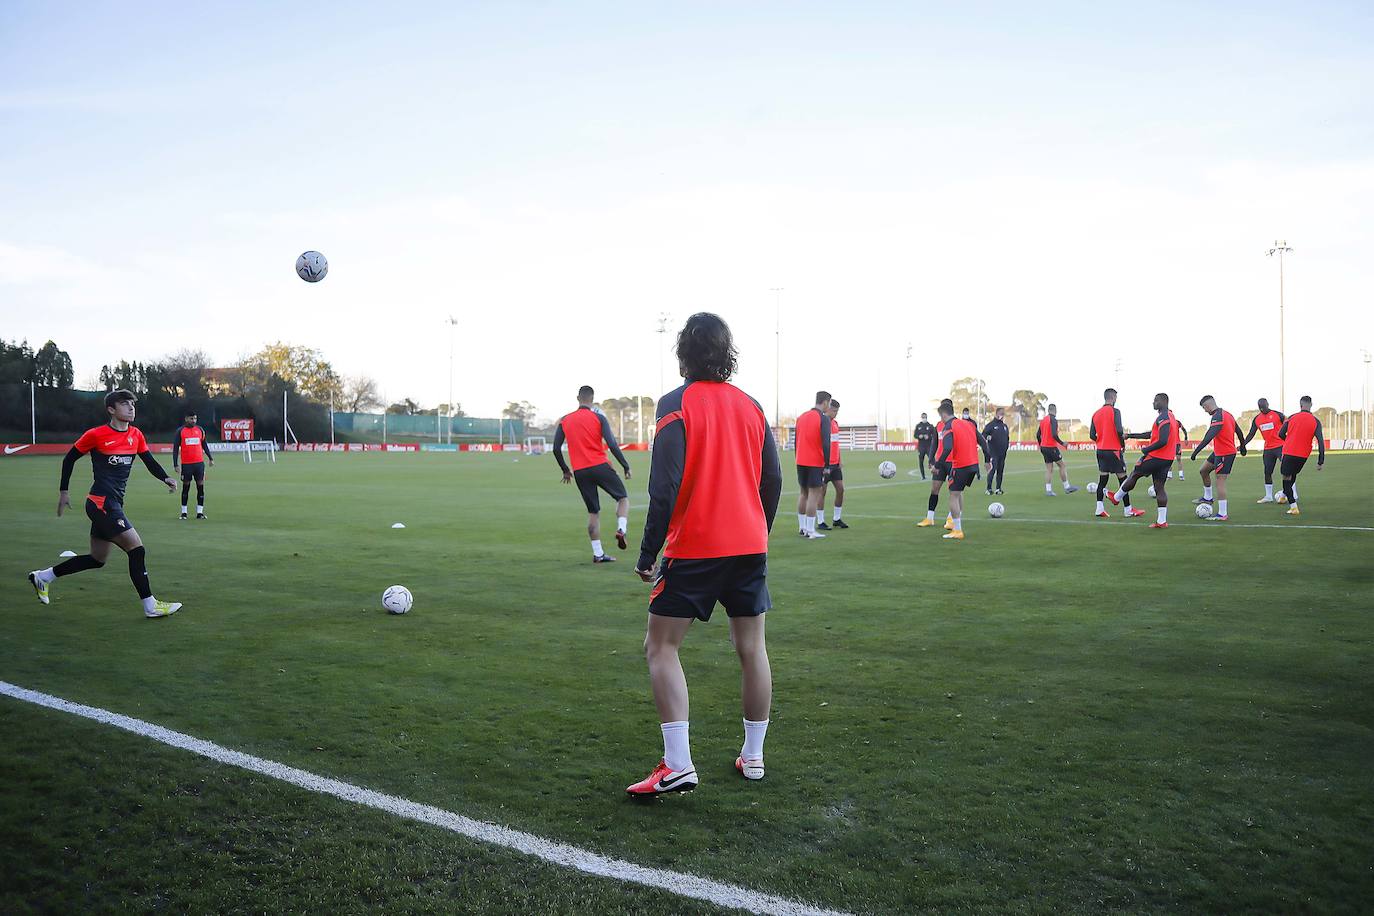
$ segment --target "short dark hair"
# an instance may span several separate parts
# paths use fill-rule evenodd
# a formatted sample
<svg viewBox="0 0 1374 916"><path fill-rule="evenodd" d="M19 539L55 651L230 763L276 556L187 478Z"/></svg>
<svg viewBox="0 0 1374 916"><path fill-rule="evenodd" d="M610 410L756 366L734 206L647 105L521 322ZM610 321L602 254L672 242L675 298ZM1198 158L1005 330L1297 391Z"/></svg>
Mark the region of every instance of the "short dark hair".
<svg viewBox="0 0 1374 916"><path fill-rule="evenodd" d="M594 389L588 385L584 385L579 388L577 396L579 400L586 400L594 397Z"/></svg>
<svg viewBox="0 0 1374 916"><path fill-rule="evenodd" d="M183 418L193 416L198 416L198 412L194 407L187 406L182 413Z"/></svg>
<svg viewBox="0 0 1374 916"><path fill-rule="evenodd" d="M123 402L136 402L137 399L134 393L127 389L120 388L112 391L107 394L105 398L105 405L107 409L112 408L117 404Z"/></svg>
<svg viewBox="0 0 1374 916"><path fill-rule="evenodd" d="M676 346L676 353L685 378L694 381L707 381L724 382L729 380L736 371L738 354L733 342L731 331L725 321L717 315L707 312L698 312L689 317L679 333Z"/></svg>
<svg viewBox="0 0 1374 916"><path fill-rule="evenodd" d="M816 392L815 403L819 404L826 401L834 400L829 392L822 390Z"/></svg>
<svg viewBox="0 0 1374 916"><path fill-rule="evenodd" d="M938 407L938 412L953 414L954 412L954 407L951 399L946 398L941 401Z"/></svg>
<svg viewBox="0 0 1374 916"><path fill-rule="evenodd" d="M1204 406L1209 400L1213 401L1216 399L1211 395L1209 394L1202 397L1199 402L1199 406Z"/></svg>
<svg viewBox="0 0 1374 916"><path fill-rule="evenodd" d="M837 409L841 406L840 403L837 399L832 398L830 401L830 406Z"/></svg>
<svg viewBox="0 0 1374 916"><path fill-rule="evenodd" d="M1169 398L1168 394L1163 392L1159 392L1156 396L1158 398L1162 398L1167 405L1169 402Z"/></svg>
<svg viewBox="0 0 1374 916"><path fill-rule="evenodd" d="M1300 398L1300 404L1304 404L1311 405L1313 401L1312 397L1308 395L1305 395Z"/></svg>
<svg viewBox="0 0 1374 916"><path fill-rule="evenodd" d="M1115 388L1110 388L1105 389L1103 394L1104 400L1118 394Z"/></svg>

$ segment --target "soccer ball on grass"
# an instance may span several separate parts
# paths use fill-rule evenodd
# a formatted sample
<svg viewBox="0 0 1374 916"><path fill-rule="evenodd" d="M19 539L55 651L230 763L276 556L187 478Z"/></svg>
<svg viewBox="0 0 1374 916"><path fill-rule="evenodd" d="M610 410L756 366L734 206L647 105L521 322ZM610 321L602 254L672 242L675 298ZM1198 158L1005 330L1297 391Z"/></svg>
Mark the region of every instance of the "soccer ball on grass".
<svg viewBox="0 0 1374 916"><path fill-rule="evenodd" d="M893 461L885 460L879 464L878 469L880 476L884 479L892 479L897 474L897 467Z"/></svg>
<svg viewBox="0 0 1374 916"><path fill-rule="evenodd" d="M1213 514L1213 509L1211 505L1207 503L1200 503L1195 508L1195 513L1198 518L1205 519L1210 518Z"/></svg>
<svg viewBox="0 0 1374 916"><path fill-rule="evenodd" d="M993 502L988 507L989 515L993 518L1002 518L1005 512L1005 508L1003 504L999 502Z"/></svg>
<svg viewBox="0 0 1374 916"><path fill-rule="evenodd" d="M382 605L387 612L393 614L405 614L410 610L413 604L413 598L411 593L406 587L399 585L393 585L385 590L382 597Z"/></svg>
<svg viewBox="0 0 1374 916"><path fill-rule="evenodd" d="M1097 483L1093 482L1087 483L1087 491L1091 494L1095 494L1098 488Z"/></svg>

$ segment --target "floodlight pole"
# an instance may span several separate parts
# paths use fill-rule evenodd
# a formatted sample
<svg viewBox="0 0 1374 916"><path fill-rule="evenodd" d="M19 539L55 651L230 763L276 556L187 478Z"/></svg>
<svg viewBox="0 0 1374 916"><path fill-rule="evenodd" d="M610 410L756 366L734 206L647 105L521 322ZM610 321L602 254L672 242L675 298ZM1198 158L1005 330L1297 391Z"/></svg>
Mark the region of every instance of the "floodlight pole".
<svg viewBox="0 0 1374 916"><path fill-rule="evenodd" d="M1363 361L1365 365L1365 375L1362 402L1361 421L1361 439L1366 441L1369 437L1370 383L1370 371L1371 361L1374 361L1374 355L1367 349L1362 350Z"/></svg>
<svg viewBox="0 0 1374 916"><path fill-rule="evenodd" d="M31 393L31 444L36 444L36 404L35 383L32 379L30 383ZM1368 362L1367 353L1366 355L1366 362Z"/></svg>
<svg viewBox="0 0 1374 916"><path fill-rule="evenodd" d="M671 317L668 312L660 312L658 319L658 328L656 332L660 337L658 348L659 350L659 367L660 371L659 388L659 396L661 397L664 390L665 383L664 376L664 347L666 339L667 327Z"/></svg>
<svg viewBox="0 0 1374 916"><path fill-rule="evenodd" d="M446 443L451 445L452 439L453 400L454 376L454 330L458 323L455 317L450 315L445 321L450 327L450 361L447 434Z"/></svg>
<svg viewBox="0 0 1374 916"><path fill-rule="evenodd" d="M911 378L910 371L913 352L913 347L911 343L908 343L905 356L908 417L908 421L906 425L907 429L914 429L912 406L911 383Z"/></svg>
<svg viewBox="0 0 1374 916"><path fill-rule="evenodd" d="M1280 300L1279 304L1280 332L1280 411L1284 410L1286 406L1285 395L1286 371L1285 358L1284 306L1284 277L1283 266L1284 254L1294 251L1285 241L1276 240L1273 247L1267 250L1266 254L1271 257L1277 255L1279 262L1279 286Z"/></svg>
<svg viewBox="0 0 1374 916"><path fill-rule="evenodd" d="M781 436L780 409L780 334L781 294L785 288L769 288L775 295L775 421L774 426L777 434Z"/></svg>

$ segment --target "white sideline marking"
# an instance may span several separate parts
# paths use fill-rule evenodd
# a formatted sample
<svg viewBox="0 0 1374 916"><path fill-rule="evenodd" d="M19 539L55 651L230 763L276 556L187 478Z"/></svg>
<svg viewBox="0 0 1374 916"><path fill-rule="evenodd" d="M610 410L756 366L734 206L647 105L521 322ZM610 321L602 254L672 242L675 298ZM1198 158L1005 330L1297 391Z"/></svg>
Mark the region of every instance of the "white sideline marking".
<svg viewBox="0 0 1374 916"><path fill-rule="evenodd" d="M469 818L449 811L372 790L229 749L222 746L134 718L77 703L0 681L0 694L32 704L76 715L133 733L152 740L314 792L436 826L481 842L492 844L589 874L635 884L726 907L782 916L846 916L842 913L679 872L641 866L521 831Z"/></svg>
<svg viewBox="0 0 1374 916"><path fill-rule="evenodd" d="M1209 523L1204 523L1202 527L1217 528L1278 529L1295 529L1374 532L1374 527L1291 524L1252 524L1228 522L1224 523ZM988 519L1000 523L1006 522L1019 523L1089 525L1119 524L1133 524L1132 520L1114 518L1110 519L1061 519L1026 517L1004 517L1000 519ZM906 515L885 515L855 514L849 517L861 519L918 521L922 516L916 514ZM965 521L975 520L969 516L965 516Z"/></svg>

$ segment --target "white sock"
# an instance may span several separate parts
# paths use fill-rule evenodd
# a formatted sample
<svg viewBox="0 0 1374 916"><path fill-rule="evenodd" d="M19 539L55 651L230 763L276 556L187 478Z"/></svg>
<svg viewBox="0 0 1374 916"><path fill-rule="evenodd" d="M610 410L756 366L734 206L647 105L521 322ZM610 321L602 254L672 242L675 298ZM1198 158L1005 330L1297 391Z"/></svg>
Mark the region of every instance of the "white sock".
<svg viewBox="0 0 1374 916"><path fill-rule="evenodd" d="M838 505L833 507L832 515L833 521L839 521L841 518L842 507Z"/></svg>
<svg viewBox="0 0 1374 916"><path fill-rule="evenodd" d="M936 514L934 510L928 510L927 515L927 519L931 521L935 520L935 514Z"/></svg>
<svg viewBox="0 0 1374 916"><path fill-rule="evenodd" d="M743 719L745 735L741 756L747 760L757 760L763 758L763 747L769 720L755 721Z"/></svg>
<svg viewBox="0 0 1374 916"><path fill-rule="evenodd" d="M188 511L188 508L186 504L181 504L181 514L186 515Z"/></svg>
<svg viewBox="0 0 1374 916"><path fill-rule="evenodd" d="M52 566L43 570L36 571L35 577L41 582L48 584L54 582L57 577Z"/></svg>
<svg viewBox="0 0 1374 916"><path fill-rule="evenodd" d="M618 532L623 534L627 532L628 521L628 517L617 517L617 528Z"/></svg>
<svg viewBox="0 0 1374 916"><path fill-rule="evenodd" d="M1297 502L1298 496L1298 490L1295 481L1291 488L1293 493L1293 501Z"/></svg>
<svg viewBox="0 0 1374 916"><path fill-rule="evenodd" d="M1066 476L1062 481L1062 487L1067 491L1068 487L1072 485L1069 480Z"/></svg>
<svg viewBox="0 0 1374 916"><path fill-rule="evenodd" d="M1212 490L1212 486L1203 486L1203 498L1209 500L1213 498Z"/></svg>
<svg viewBox="0 0 1374 916"><path fill-rule="evenodd" d="M198 504L196 508L198 514L203 514L204 509L203 505Z"/></svg>
<svg viewBox="0 0 1374 916"><path fill-rule="evenodd" d="M1266 498L1270 499L1274 499L1274 485L1271 483L1264 485L1265 489L1265 494Z"/></svg>
<svg viewBox="0 0 1374 916"><path fill-rule="evenodd" d="M962 516L958 517L954 517L953 521L954 531L962 531Z"/></svg>
<svg viewBox="0 0 1374 916"><path fill-rule="evenodd" d="M155 599L152 595L148 597L141 599L142 607L145 613L153 611L155 608Z"/></svg>
<svg viewBox="0 0 1374 916"><path fill-rule="evenodd" d="M1167 507L1159 507L1157 510L1157 519L1158 523L1162 524L1167 522Z"/></svg>
<svg viewBox="0 0 1374 916"><path fill-rule="evenodd" d="M591 543L594 557L601 557L604 553L602 545L600 540L592 540Z"/></svg>
<svg viewBox="0 0 1374 916"><path fill-rule="evenodd" d="M825 518L824 509L818 510L815 516L815 520L816 524L824 524Z"/></svg>
<svg viewBox="0 0 1374 916"><path fill-rule="evenodd" d="M1096 512L1101 513L1105 511L1103 502L1100 498L1096 502Z"/></svg>
<svg viewBox="0 0 1374 916"><path fill-rule="evenodd" d="M1184 480L1184 472L1181 468L1178 472L1178 479L1182 480L1183 478Z"/></svg>
<svg viewBox="0 0 1374 916"><path fill-rule="evenodd" d="M798 513L798 521L800 530L805 531L807 526L807 521L808 516L802 513Z"/></svg>
<svg viewBox="0 0 1374 916"><path fill-rule="evenodd" d="M1048 483L1046 484L1045 485L1045 489L1047 493L1052 493L1052 484Z"/></svg>
<svg viewBox="0 0 1374 916"><path fill-rule="evenodd" d="M1227 508L1228 499L1219 499L1219 510L1218 514L1225 517L1228 513Z"/></svg>
<svg viewBox="0 0 1374 916"><path fill-rule="evenodd" d="M661 723L664 746L663 759L670 769L679 772L692 769L692 764L689 747L689 723L685 721Z"/></svg>

